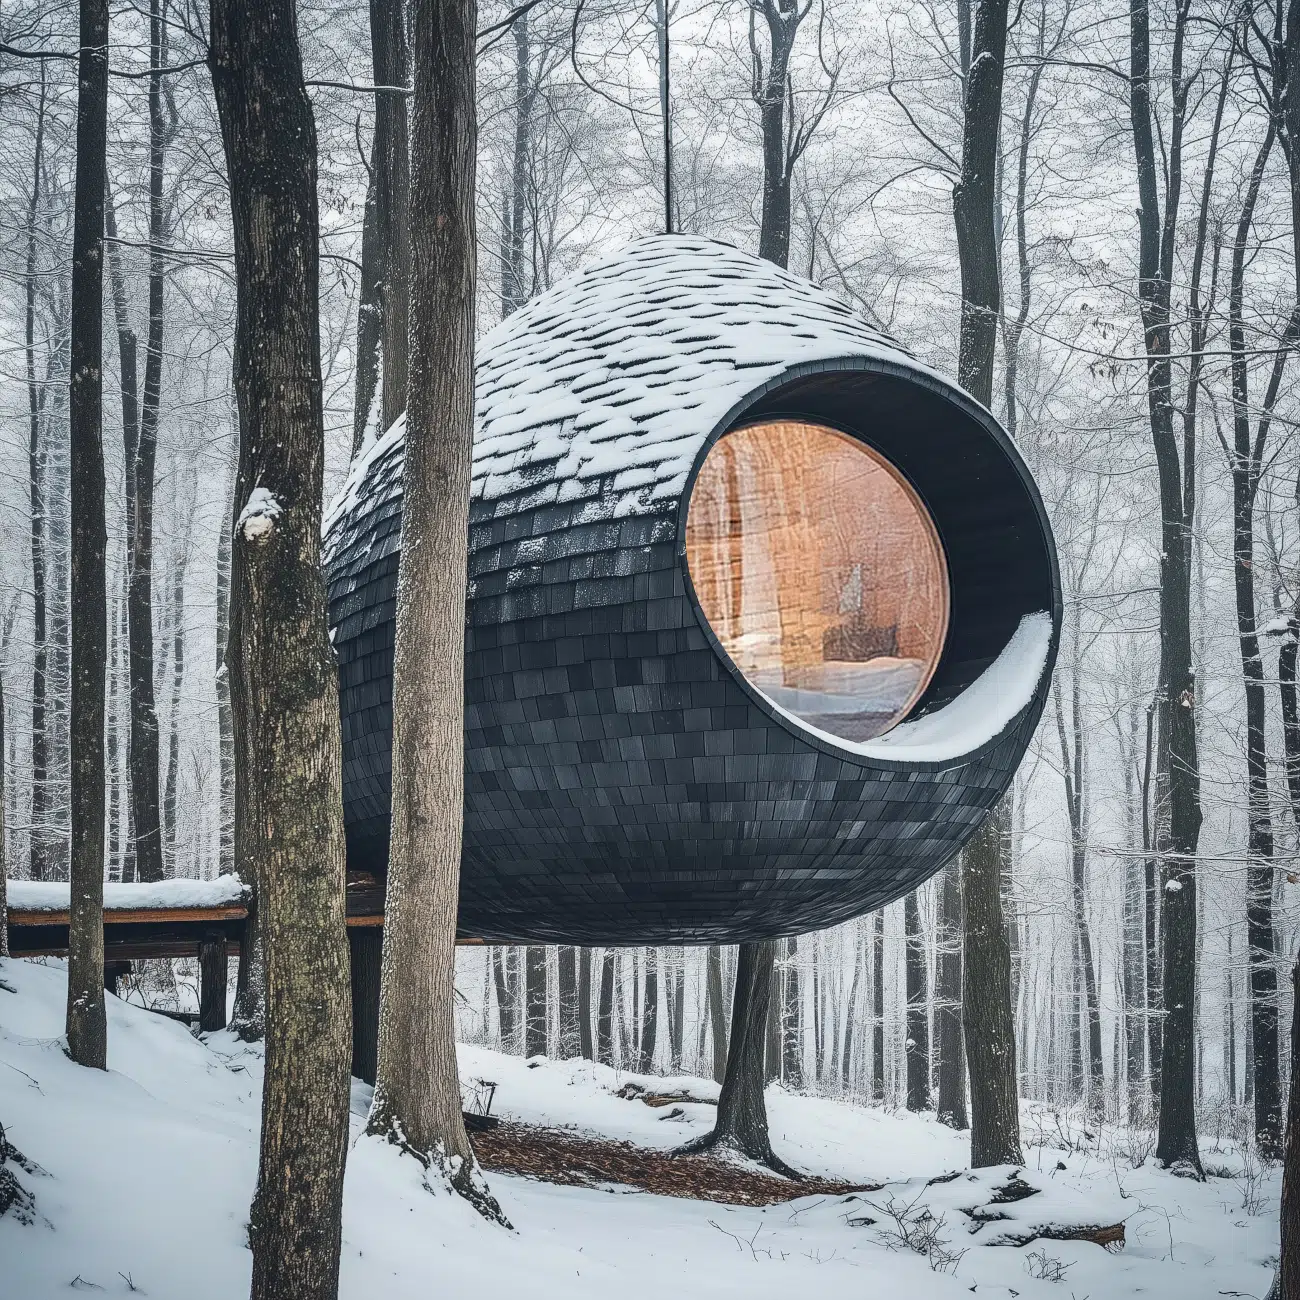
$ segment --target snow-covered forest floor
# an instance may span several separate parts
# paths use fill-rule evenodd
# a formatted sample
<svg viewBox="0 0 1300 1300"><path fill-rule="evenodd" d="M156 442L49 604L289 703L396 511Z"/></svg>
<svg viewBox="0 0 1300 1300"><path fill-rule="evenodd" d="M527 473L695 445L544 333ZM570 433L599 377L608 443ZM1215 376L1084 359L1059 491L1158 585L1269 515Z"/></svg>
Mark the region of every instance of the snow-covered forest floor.
<svg viewBox="0 0 1300 1300"><path fill-rule="evenodd" d="M769 1101L774 1147L796 1168L825 1177L884 1186L849 1197L808 1197L761 1209L649 1195L617 1187L565 1187L494 1173L489 1179L516 1230L491 1227L464 1205L424 1189L416 1162L373 1140L354 1141L347 1169L341 1295L372 1300L423 1297L757 1297L977 1296L1104 1300L1265 1295L1277 1246L1277 1177L1227 1143L1202 1143L1211 1178L1203 1185L1133 1162L1146 1150L1143 1138L1107 1130L1085 1137L1076 1119L1027 1112L1025 1182L1036 1194L983 1212L1007 1217L981 1224L969 1212L989 1204L1007 1169L929 1182L963 1168L967 1139L927 1118L772 1091ZM0 1216L0 1293L15 1300L42 1300L81 1292L195 1300L242 1295L248 1287L247 1213L256 1167L262 1056L225 1032L199 1041L181 1025L109 997L109 1073L73 1066L61 1048L66 983L61 964L11 960L0 964L0 1119L9 1142L40 1169L17 1176L36 1201L35 1223ZM708 1104L653 1108L615 1095L632 1076L584 1061L528 1063L493 1051L465 1046L460 1063L467 1090L482 1078L496 1082L494 1115L660 1148L673 1147L711 1124ZM1124 1221L1128 1243L1118 1252L1085 1242L1040 1239L1021 1245L995 1244L1041 1227L1107 1223ZM354 1134L360 1132L370 1090L353 1083ZM716 1096L715 1084L695 1079L672 1081L698 1097Z"/></svg>

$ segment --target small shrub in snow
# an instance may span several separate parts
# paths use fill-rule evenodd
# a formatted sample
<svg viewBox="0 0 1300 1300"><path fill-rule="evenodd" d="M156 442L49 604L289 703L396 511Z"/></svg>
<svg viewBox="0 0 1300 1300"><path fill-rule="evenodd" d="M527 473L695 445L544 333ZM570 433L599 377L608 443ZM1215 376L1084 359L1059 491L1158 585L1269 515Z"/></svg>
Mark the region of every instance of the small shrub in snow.
<svg viewBox="0 0 1300 1300"><path fill-rule="evenodd" d="M880 1216L878 1220L862 1219L856 1221L875 1227L882 1243L891 1250L908 1250L925 1257L934 1272L953 1273L966 1253L965 1249L953 1249L941 1234L946 1225L946 1215L933 1213L930 1207L918 1204L924 1195L924 1190L910 1201L891 1195L881 1203L867 1202Z"/></svg>
<svg viewBox="0 0 1300 1300"><path fill-rule="evenodd" d="M1026 1270L1033 1279L1057 1283L1061 1283L1072 1266L1057 1258L1048 1255L1044 1249L1028 1252L1025 1260Z"/></svg>

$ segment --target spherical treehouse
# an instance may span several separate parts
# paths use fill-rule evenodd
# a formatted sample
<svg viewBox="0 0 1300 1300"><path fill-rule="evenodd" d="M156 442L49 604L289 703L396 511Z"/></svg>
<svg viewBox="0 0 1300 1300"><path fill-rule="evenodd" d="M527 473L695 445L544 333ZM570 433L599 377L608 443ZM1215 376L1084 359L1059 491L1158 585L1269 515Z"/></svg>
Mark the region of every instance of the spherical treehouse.
<svg viewBox="0 0 1300 1300"><path fill-rule="evenodd" d="M1049 524L1027 466L989 413L815 285L714 240L664 236L640 240L532 301L480 341L466 623L465 813L460 933L487 940L593 944L727 943L797 933L847 920L912 891L954 855L1007 788L1042 710L1061 620L1059 581ZM383 874L388 850L392 662L401 508L402 424L365 446L327 520L326 557L343 718L345 815L350 870Z"/></svg>

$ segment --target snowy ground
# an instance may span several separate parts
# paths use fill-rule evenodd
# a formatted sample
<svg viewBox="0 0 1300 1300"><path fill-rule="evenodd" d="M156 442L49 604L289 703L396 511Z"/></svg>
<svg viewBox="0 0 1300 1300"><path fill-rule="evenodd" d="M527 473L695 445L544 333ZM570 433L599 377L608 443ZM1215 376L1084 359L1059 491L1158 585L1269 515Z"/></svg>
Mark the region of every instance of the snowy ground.
<svg viewBox="0 0 1300 1300"><path fill-rule="evenodd" d="M933 1176L962 1168L966 1140L927 1119L773 1092L769 1094L774 1144L787 1161L814 1174L889 1184L859 1198L810 1198L766 1209L736 1208L629 1192L556 1187L498 1174L490 1182L516 1228L513 1233L489 1226L463 1205L424 1189L415 1162L370 1139L354 1143L348 1167L341 1290L344 1297L603 1297L616 1300L680 1297L791 1297L815 1292L819 1300L979 1296L1103 1300L1140 1295L1174 1300L1265 1295L1276 1245L1276 1173L1255 1179L1236 1153L1206 1148L1206 1161L1223 1175L1197 1185L1146 1166L1136 1171L1118 1139L1084 1154L1060 1144L1031 1148L1024 1178L1039 1194L996 1210L1010 1220L981 1225L970 1216L1008 1171L926 1185ZM13 1300L41 1300L86 1291L169 1300L230 1300L247 1292L246 1214L256 1166L260 1056L224 1033L198 1041L181 1025L109 999L110 1071L105 1075L73 1067L60 1048L65 980L58 964L0 963L0 1119L11 1142L44 1171L22 1179L36 1197L40 1220L31 1227L0 1218L0 1293ZM462 1053L463 1080L487 1078L499 1084L493 1113L663 1147L674 1145L711 1122L710 1106L687 1106L677 1118L612 1093L628 1077L581 1061L538 1065L469 1046ZM1044 1241L1018 1247L990 1243L1037 1220L1074 1223L1118 1217L1126 1222L1128 1245L1116 1254L1089 1243ZM359 1126L369 1090L354 1086L354 1125ZM712 1084L690 1079L690 1091L707 1096ZM928 1257L902 1243L932 1241Z"/></svg>

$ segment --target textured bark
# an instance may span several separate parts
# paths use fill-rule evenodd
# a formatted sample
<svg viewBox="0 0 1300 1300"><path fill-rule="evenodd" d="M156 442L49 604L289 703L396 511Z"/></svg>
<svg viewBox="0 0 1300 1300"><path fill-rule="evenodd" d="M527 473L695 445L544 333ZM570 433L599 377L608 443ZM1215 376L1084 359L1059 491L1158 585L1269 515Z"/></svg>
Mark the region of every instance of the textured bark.
<svg viewBox="0 0 1300 1300"><path fill-rule="evenodd" d="M1246 906L1255 1136L1262 1154L1273 1160L1282 1156L1282 1104L1278 1054L1279 1040L1276 959L1272 908L1274 838L1270 810L1264 669L1257 626L1254 566L1254 509L1273 408L1279 391L1286 350L1277 352L1257 425L1253 429L1244 309L1245 275L1255 208L1276 133L1272 117L1250 174L1232 246L1229 299L1233 441L1230 463L1233 491L1233 559L1234 589L1245 699L1248 847Z"/></svg>
<svg viewBox="0 0 1300 1300"><path fill-rule="evenodd" d="M492 949L491 961L498 1011L498 1024L502 1050L514 1051L517 1036L518 1024L514 985L510 968L510 956L512 949L497 946Z"/></svg>
<svg viewBox="0 0 1300 1300"><path fill-rule="evenodd" d="M930 1047L927 1012L926 967L924 940L920 927L918 898L914 892L907 895L904 902L905 954L905 992L906 1000L905 1025L906 1107L914 1112L928 1110L931 1106L929 1061Z"/></svg>
<svg viewBox="0 0 1300 1300"><path fill-rule="evenodd" d="M1143 863L1144 933L1145 968L1144 973L1147 1062L1152 1100L1158 1100L1160 1063L1162 1055L1162 975L1158 844L1162 819L1153 815L1151 792L1153 784L1158 791L1164 785L1159 775L1163 756L1167 754L1167 747L1161 739L1163 709L1159 706L1159 687L1157 683L1156 696L1148 707L1146 721L1146 752L1143 776L1143 845L1146 856Z"/></svg>
<svg viewBox="0 0 1300 1300"><path fill-rule="evenodd" d="M224 932L217 931L200 941L198 953L200 985L199 1028L203 1033L224 1029L226 1025L228 959Z"/></svg>
<svg viewBox="0 0 1300 1300"><path fill-rule="evenodd" d="M382 261L379 246L377 212L377 191L373 148L363 212L357 316L352 452L354 457L361 446L374 409L379 381L382 338L382 316L381 291ZM382 409L375 417L382 420Z"/></svg>
<svg viewBox="0 0 1300 1300"><path fill-rule="evenodd" d="M316 138L290 0L211 0L209 56L230 183L237 299L234 372L242 435L236 501L248 503L234 538L233 624L229 656L238 766L238 848L251 866L263 943L266 1042L259 1171L250 1217L253 1300L333 1300L337 1293L351 1039L336 661L329 641L320 549L324 432L319 344ZM256 488L268 495L260 507L250 498Z"/></svg>
<svg viewBox="0 0 1300 1300"><path fill-rule="evenodd" d="M792 146L786 117L789 98L789 66L796 34L808 7L799 5L796 0L758 0L750 5L751 93L759 109L763 162L763 181L759 256L786 268L788 262L791 231L791 191L793 168L798 156ZM769 34L766 67L757 41L755 29L758 13L762 14Z"/></svg>
<svg viewBox="0 0 1300 1300"><path fill-rule="evenodd" d="M740 944L726 1069L721 1088L714 1130L680 1149L684 1153L704 1151L722 1144L789 1177L799 1176L774 1154L770 1141L764 1096L763 1056L776 950L776 941Z"/></svg>
<svg viewBox="0 0 1300 1300"><path fill-rule="evenodd" d="M382 364L380 429L385 430L406 409L409 371L411 270L410 171L406 96L395 92L375 95L375 124L371 166L374 188L374 224L379 266L379 288ZM410 71L403 0L370 0L370 20L375 85L407 86Z"/></svg>
<svg viewBox="0 0 1300 1300"><path fill-rule="evenodd" d="M667 0L655 0L655 17L658 42L658 72L660 107L662 127L662 187L664 207L664 231L671 235L675 229L671 98L670 24L671 15Z"/></svg>
<svg viewBox="0 0 1300 1300"><path fill-rule="evenodd" d="M942 872L939 894L939 947L936 975L936 1030L938 1053L938 1087L937 1114L940 1121L955 1129L966 1129L969 1125L966 1100L965 1054L962 1033L962 985L960 864L952 863Z"/></svg>
<svg viewBox="0 0 1300 1300"><path fill-rule="evenodd" d="M802 1003L800 998L798 940L792 936L785 940L785 960L779 968L779 998L774 999L778 1013L776 1020L780 1030L775 1052L769 1052L772 1077L781 1076L789 1088L798 1089L803 1085L803 1042Z"/></svg>
<svg viewBox="0 0 1300 1300"><path fill-rule="evenodd" d="M481 1175L463 1124L454 1037L455 945L463 812L464 632L471 449L473 433L475 254L475 5L473 0L416 0L413 9L415 75L411 132L410 378L394 658L392 831L386 904L377 1085L368 1128L411 1151L438 1177L489 1217L503 1218Z"/></svg>
<svg viewBox="0 0 1300 1300"><path fill-rule="evenodd" d="M561 1059L569 1059L579 1054L578 1011L578 983L577 950L571 946L562 946L557 951L557 978L559 1037L557 1056Z"/></svg>
<svg viewBox="0 0 1300 1300"><path fill-rule="evenodd" d="M546 1056L547 1052L547 967L545 946L531 945L524 949L524 998L525 1018L524 1057Z"/></svg>
<svg viewBox="0 0 1300 1300"><path fill-rule="evenodd" d="M658 950L647 947L644 957L645 976L644 980L641 1013L640 1062L639 1068L643 1074L653 1071L658 1039L658 1009L659 1001Z"/></svg>
<svg viewBox="0 0 1300 1300"><path fill-rule="evenodd" d="M872 1001L870 1078L872 1099L882 1103L885 1098L884 1008L884 957L883 910L878 910L873 914L872 949Z"/></svg>
<svg viewBox="0 0 1300 1300"><path fill-rule="evenodd" d="M1001 892L1005 847L1005 812L1000 808L986 820L963 856L963 1023L971 1089L972 1165L1021 1161L1010 956ZM997 174L1007 23L1007 0L991 0L977 8L971 32L969 69L965 81L961 175L952 195L962 283L962 300L958 370L959 383L978 401L991 407L997 324L1001 310L997 226Z"/></svg>
<svg viewBox="0 0 1300 1300"><path fill-rule="evenodd" d="M177 798L180 744L179 727L179 707L184 678L186 553L189 542L189 516L182 528L182 539L173 568L171 599L171 680L168 698L168 740L163 795L164 862L169 876L178 875L177 850Z"/></svg>
<svg viewBox="0 0 1300 1300"><path fill-rule="evenodd" d="M673 953L669 1002L671 1022L670 1031L670 1071L675 1074L680 1074L684 1067L685 991L686 984L685 951L679 949Z"/></svg>
<svg viewBox="0 0 1300 1300"><path fill-rule="evenodd" d="M149 88L150 143L149 194L150 261L144 379L135 452L128 473L132 512L128 565L128 652L131 710L129 765L137 880L149 882L165 878L159 790L160 744L154 680L155 656L153 632L153 525L155 474L165 325L165 245L168 204L164 194L164 165L169 129L164 109L162 69L166 60L166 27L159 0L152 0L150 9L151 69Z"/></svg>
<svg viewBox="0 0 1300 1300"><path fill-rule="evenodd" d="M1070 725L1067 729L1059 677L1053 686L1053 700L1062 767L1070 842L1071 889L1077 958L1075 975L1082 983L1084 1016L1087 1027L1087 1066L1084 1091L1087 1104L1097 1112L1104 1104L1104 1069L1099 1001L1091 932L1087 914L1086 884L1087 879L1088 813L1086 785L1087 770L1080 690L1080 653L1077 618L1072 621L1071 705Z"/></svg>
<svg viewBox="0 0 1300 1300"><path fill-rule="evenodd" d="M26 225L25 310L25 359L28 394L29 456L30 553L32 574L34 661L32 681L31 729L31 783L30 875L37 881L50 877L53 862L48 822L50 801L48 784L49 750L47 707L49 657L47 615L46 543L47 519L44 474L43 422L45 402L45 388L38 380L36 366L36 340L39 236L38 221L41 210L47 95L45 62L41 61L31 188Z"/></svg>
<svg viewBox="0 0 1300 1300"><path fill-rule="evenodd" d="M579 950L578 991L578 1001L577 1010L580 1053L584 1060L596 1060L595 1042L593 1033L591 992L592 986L591 948L583 947Z"/></svg>
<svg viewBox="0 0 1300 1300"><path fill-rule="evenodd" d="M859 1003L863 982L865 959L863 935L855 927L853 969L853 974L845 1012L840 1058L841 1084L846 1092L852 1088L854 1080L854 1067L857 1063L854 1049L857 1038Z"/></svg>
<svg viewBox="0 0 1300 1300"><path fill-rule="evenodd" d="M970 67L965 82L962 169L952 197L961 271L962 297L958 373L960 385L986 406L991 406L997 327L1001 311L1000 264L995 217L997 198L997 175L1007 22L1007 0L988 0L976 9L972 38Z"/></svg>
<svg viewBox="0 0 1300 1300"><path fill-rule="evenodd" d="M8 794L5 737L5 703L3 674L0 674L0 958L9 957L7 907L7 882L9 867L7 849L6 826L7 794Z"/></svg>
<svg viewBox="0 0 1300 1300"><path fill-rule="evenodd" d="M234 743L229 674L227 670L227 645L230 625L231 555L233 530L232 495L234 485L233 480L225 495L226 508L224 522L218 538L216 584L216 636L215 691L217 701L220 786L219 870L222 875L235 872L234 835Z"/></svg>
<svg viewBox="0 0 1300 1300"><path fill-rule="evenodd" d="M525 275L524 265L529 211L527 190L533 114L538 88L532 75L529 19L526 10L511 24L515 55L515 115L510 194L506 198L503 215L501 312L504 319L524 304L530 295L530 278Z"/></svg>
<svg viewBox="0 0 1300 1300"><path fill-rule="evenodd" d="M1023 1163L1019 1121L1014 1023L1010 998L1011 962L1001 891L1005 807L1002 803L988 816L962 854L962 883L964 951L962 1007L971 1099L971 1167Z"/></svg>
<svg viewBox="0 0 1300 1300"><path fill-rule="evenodd" d="M66 1027L69 1054L79 1065L105 1069L107 1044L103 981L104 761L104 713L107 654L105 481L102 439L102 346L103 248L109 16L106 0L80 0L76 176L72 260L70 381L71 655L71 838L68 985Z"/></svg>
<svg viewBox="0 0 1300 1300"><path fill-rule="evenodd" d="M706 996L711 1040L713 1076L716 1081L722 1082L726 1071L728 1031L722 973L722 952L716 944L708 948L706 956Z"/></svg>
<svg viewBox="0 0 1300 1300"><path fill-rule="evenodd" d="M1300 1070L1292 1067L1287 1104L1281 1198L1280 1227L1281 1238L1277 1273L1270 1297L1274 1300L1300 1300ZM1300 963L1292 971L1293 1007L1291 1030L1291 1058L1293 1062L1300 1061Z"/></svg>
<svg viewBox="0 0 1300 1300"><path fill-rule="evenodd" d="M1158 162L1152 121L1148 0L1130 0L1130 112L1139 195L1139 295L1144 334L1149 419L1158 474L1161 517L1160 630L1160 689L1168 741L1168 849L1161 862L1162 977L1163 1018L1157 1158L1166 1165L1184 1162L1202 1174L1195 1125L1195 1069L1194 1018L1197 921L1195 860L1202 817L1201 811L1190 606L1192 523L1194 512L1194 439L1186 440L1181 455L1174 427L1170 349L1170 302L1182 177L1182 139L1191 79L1183 76L1182 55L1187 10L1175 10L1170 48L1172 89L1169 124ZM1166 204L1162 222L1158 185L1162 174L1166 179Z"/></svg>
<svg viewBox="0 0 1300 1300"><path fill-rule="evenodd" d="M610 948L602 949L597 1014L596 1059L602 1063L611 1066L615 1064L614 1053L614 953Z"/></svg>

